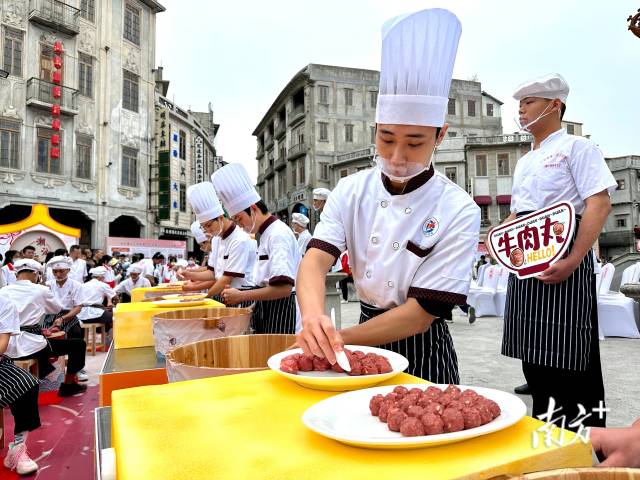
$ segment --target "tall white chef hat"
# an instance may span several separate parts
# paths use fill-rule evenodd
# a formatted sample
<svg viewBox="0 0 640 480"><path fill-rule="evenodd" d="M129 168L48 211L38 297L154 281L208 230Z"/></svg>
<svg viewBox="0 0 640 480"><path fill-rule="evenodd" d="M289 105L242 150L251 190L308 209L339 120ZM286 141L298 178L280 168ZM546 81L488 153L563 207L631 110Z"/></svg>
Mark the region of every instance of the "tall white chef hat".
<svg viewBox="0 0 640 480"><path fill-rule="evenodd" d="M130 274L133 273L141 274L142 273L142 269L141 265L138 264L140 263L136 263L129 266L128 271Z"/></svg>
<svg viewBox="0 0 640 480"><path fill-rule="evenodd" d="M106 268L102 266L98 266L90 269L89 272L93 277L104 276L105 276L107 272Z"/></svg>
<svg viewBox="0 0 640 480"><path fill-rule="evenodd" d="M313 190L313 199L316 200L327 200L329 195L332 192L328 189L324 188L317 188Z"/></svg>
<svg viewBox="0 0 640 480"><path fill-rule="evenodd" d="M224 166L213 173L211 177L213 185L229 215L232 217L261 200L260 196L254 187L245 168L241 164L233 163Z"/></svg>
<svg viewBox="0 0 640 480"><path fill-rule="evenodd" d="M72 262L70 258L63 256L53 256L49 261L47 265L49 267L53 270L71 269L72 265Z"/></svg>
<svg viewBox="0 0 640 480"><path fill-rule="evenodd" d="M527 81L518 86L513 96L515 100L519 101L527 97L535 97L549 99L558 99L565 104L569 93L569 86L565 79L558 73L550 73Z"/></svg>
<svg viewBox="0 0 640 480"><path fill-rule="evenodd" d="M303 214L299 213L293 213L292 216L292 222L306 228L309 223L310 219Z"/></svg>
<svg viewBox="0 0 640 480"><path fill-rule="evenodd" d="M461 32L461 24L457 17L446 9L428 9L413 13L402 15L389 20L382 26L382 52L380 82L376 113L376 123L414 125L440 127L444 125L452 74Z"/></svg>
<svg viewBox="0 0 640 480"><path fill-rule="evenodd" d="M213 186L210 182L201 182L187 188L187 198L196 216L198 222L206 222L224 214L224 211Z"/></svg>
<svg viewBox="0 0 640 480"><path fill-rule="evenodd" d="M31 259L20 259L15 262L13 266L16 273L23 271L42 272L42 265L38 261Z"/></svg>
<svg viewBox="0 0 640 480"><path fill-rule="evenodd" d="M200 222L196 221L191 224L191 231L197 243L201 243L205 242L208 238L204 231L202 229Z"/></svg>

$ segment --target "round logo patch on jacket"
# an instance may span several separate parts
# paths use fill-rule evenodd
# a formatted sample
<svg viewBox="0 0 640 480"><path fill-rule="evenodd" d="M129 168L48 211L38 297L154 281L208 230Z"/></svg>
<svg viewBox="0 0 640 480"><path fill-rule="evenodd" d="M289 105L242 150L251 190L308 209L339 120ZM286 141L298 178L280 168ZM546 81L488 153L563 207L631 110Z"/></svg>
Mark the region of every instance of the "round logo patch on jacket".
<svg viewBox="0 0 640 480"><path fill-rule="evenodd" d="M437 231L439 227L439 223L437 219L435 217L431 217L427 219L422 228L423 234L428 237L434 235Z"/></svg>

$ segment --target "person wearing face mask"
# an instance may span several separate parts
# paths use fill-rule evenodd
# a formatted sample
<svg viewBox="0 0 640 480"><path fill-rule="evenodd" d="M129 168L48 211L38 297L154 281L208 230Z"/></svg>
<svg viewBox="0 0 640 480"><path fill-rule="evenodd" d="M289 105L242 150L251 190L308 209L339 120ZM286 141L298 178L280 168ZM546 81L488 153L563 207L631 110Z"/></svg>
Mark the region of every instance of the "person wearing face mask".
<svg viewBox="0 0 640 480"><path fill-rule="evenodd" d="M382 59L376 119L377 166L343 178L329 196L299 271L297 280L303 328L296 341L305 352L326 358L335 364L335 353L348 344L380 346L404 355L409 361L408 373L438 383L459 383L456 352L445 319L450 318L453 306L465 303L480 229L480 210L467 193L434 169L431 160L435 148L445 136L448 126L445 121L449 90L461 26L456 16L447 10L429 9L391 19L383 25ZM353 279L361 305L360 325L336 331L324 308L325 275L344 250L348 250Z"/></svg>
<svg viewBox="0 0 640 480"><path fill-rule="evenodd" d="M182 285L182 290L190 292L202 291L204 290L208 291L215 282L215 276L207 275L208 280L202 281L189 279L192 273L212 271L215 273L215 264L217 260L217 255L211 252L217 252L219 243L219 237L211 237L203 231L200 224L197 220L192 223L191 228L192 234L200 249L205 255L209 254L206 265L188 268L189 275L184 275L188 272L185 268L179 271L179 275L188 280L188 282Z"/></svg>
<svg viewBox="0 0 640 480"><path fill-rule="evenodd" d="M304 256L308 244L312 237L308 230L309 218L304 215L300 213L293 213L291 222L294 233L297 235L297 240L299 249L301 256Z"/></svg>
<svg viewBox="0 0 640 480"><path fill-rule="evenodd" d="M244 167L239 164L227 164L212 175L213 185L222 202L233 221L249 234L256 234L258 238L258 247L253 279L257 288L246 290L240 290L231 286L223 291L222 296L225 304L231 306L250 301L256 303L252 317L252 325L256 333L265 333L290 334L295 333L298 315L295 293L295 279L300 261L300 254L294 234L286 224L271 214L255 189Z"/></svg>
<svg viewBox="0 0 640 480"><path fill-rule="evenodd" d="M600 362L594 260L591 250L611 209L609 193L615 190L616 183L598 147L588 139L567 134L561 125L569 90L568 84L561 75L554 73L530 80L519 86L513 96L519 103L519 126L534 137L531 151L519 160L514 171L510 220L562 201L572 203L576 214L576 229L567 254L537 277L521 280L510 274L505 310L502 354L521 360L524 375L533 398L533 416L545 414L552 396L566 418L575 418L579 413L578 403L590 411L604 401L605 395ZM605 426L605 416L592 414L582 423L586 426Z"/></svg>
<svg viewBox="0 0 640 480"><path fill-rule="evenodd" d="M313 191L313 209L320 215L323 210L327 200L331 192L331 191L325 188L315 188Z"/></svg>
<svg viewBox="0 0 640 480"><path fill-rule="evenodd" d="M187 198L203 231L212 238L219 238L216 256L211 255L215 259L214 267L209 267L206 272L184 272L185 278L197 281L211 281L215 282L208 288L208 296L217 300L222 300L221 293L227 286L236 289L240 289L253 286L253 271L257 247L255 241L245 232L234 224L225 214L211 182L204 182L191 186L187 190ZM245 307L254 302L248 301L238 302L238 306Z"/></svg>

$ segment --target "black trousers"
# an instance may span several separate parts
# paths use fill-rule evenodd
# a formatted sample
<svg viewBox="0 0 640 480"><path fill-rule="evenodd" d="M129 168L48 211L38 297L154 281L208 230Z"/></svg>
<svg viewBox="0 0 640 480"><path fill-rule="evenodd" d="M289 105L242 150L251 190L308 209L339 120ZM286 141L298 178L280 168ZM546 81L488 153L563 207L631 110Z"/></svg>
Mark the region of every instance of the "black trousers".
<svg viewBox="0 0 640 480"><path fill-rule="evenodd" d="M111 311L104 310L101 316L96 318L81 321L84 323L97 323L105 325L107 331L111 331L113 324L113 312Z"/></svg>
<svg viewBox="0 0 640 480"><path fill-rule="evenodd" d="M41 426L38 405L38 396L39 388L36 384L17 400L8 406L9 407L14 418L14 433L16 434L27 431L33 431Z"/></svg>
<svg viewBox="0 0 640 480"><path fill-rule="evenodd" d="M339 283L342 293L343 300L348 300L348 283L354 283L353 277L350 275L345 278L339 281Z"/></svg>
<svg viewBox="0 0 640 480"><path fill-rule="evenodd" d="M64 339L49 339L48 344L45 348L28 356L16 359L15 360L38 359L39 375L42 379L54 370L49 361L49 358L67 355L68 359L67 362L66 373L72 375L77 373L85 367L86 344L84 339L70 338Z"/></svg>

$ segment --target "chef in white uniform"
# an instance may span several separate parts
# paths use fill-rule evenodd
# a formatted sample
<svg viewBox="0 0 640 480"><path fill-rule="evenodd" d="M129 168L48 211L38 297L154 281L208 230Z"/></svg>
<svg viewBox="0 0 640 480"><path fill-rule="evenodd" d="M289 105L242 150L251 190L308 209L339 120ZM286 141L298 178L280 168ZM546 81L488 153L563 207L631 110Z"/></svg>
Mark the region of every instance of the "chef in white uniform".
<svg viewBox="0 0 640 480"><path fill-rule="evenodd" d="M77 245L72 245L69 250L69 257L72 261L71 272L70 270L69 276L71 279L83 284L87 276L87 265L85 260L81 258L82 254L81 246Z"/></svg>
<svg viewBox="0 0 640 480"><path fill-rule="evenodd" d="M111 330L113 322L111 309L113 305L112 300L116 297L116 293L104 280L107 270L105 267L93 267L88 273L93 277L90 281L83 284L80 293L80 300L83 307L78 317L83 323L100 323L105 325L107 332ZM103 304L106 300L106 306Z"/></svg>
<svg viewBox="0 0 640 480"><path fill-rule="evenodd" d="M299 213L293 213L291 221L292 227L297 236L297 240L299 249L301 256L304 256L308 244L312 237L308 229L309 220L310 219L303 214Z"/></svg>
<svg viewBox="0 0 640 480"><path fill-rule="evenodd" d="M215 273L215 264L217 260L217 252L219 241L219 237L212 237L203 231L200 223L196 219L191 226L191 231L195 241L197 242L201 250L204 254L208 254L207 259L207 265L188 268L189 272L205 272L209 270L209 266ZM187 270L186 268L179 272L182 277L188 281L182 286L182 290L191 292L208 291L215 282L215 276L207 275L208 280L204 281L194 281L184 276ZM215 253L211 252L215 249Z"/></svg>
<svg viewBox="0 0 640 480"><path fill-rule="evenodd" d="M305 352L327 357L332 363L344 344L379 345L404 355L409 361L408 373L439 383L459 383L456 352L445 321L456 304L465 304L480 227L480 210L466 192L435 170L431 162L432 152L444 137L448 126L445 121L449 90L461 26L454 14L443 9L429 9L391 19L383 25L382 64L376 118L377 166L343 178L329 196L297 277L303 330L298 336L298 343ZM361 305L361 324L337 332L324 310L325 276L330 267L347 248L354 282Z"/></svg>
<svg viewBox="0 0 640 480"><path fill-rule="evenodd" d="M320 187L313 190L313 209L320 215L323 210L327 200L331 192L329 189Z"/></svg>
<svg viewBox="0 0 640 480"><path fill-rule="evenodd" d="M248 287L253 287L253 271L255 263L257 247L256 243L248 234L238 227L226 216L224 211L211 182L202 182L187 188L187 198L204 232L213 238L219 238L215 266L206 272L185 272L184 276L189 279L203 281L215 278L215 283L208 289L208 296L222 302L220 295L225 287L230 287L239 290ZM254 302L249 300L241 302L238 306L248 306Z"/></svg>
<svg viewBox="0 0 640 480"><path fill-rule="evenodd" d="M132 290L136 288L150 288L151 284L147 278L141 276L142 268L139 264L133 264L128 268L129 277L116 286L115 291L116 294L127 295L122 300L125 304L131 301Z"/></svg>
<svg viewBox="0 0 640 480"><path fill-rule="evenodd" d="M56 256L51 259L47 265L51 270L54 277L54 281L46 283L62 307L61 311L54 315L48 315L43 322L43 328L57 327L65 332L68 338L84 338L80 323L76 315L81 311L82 306L80 298L80 292L82 284L70 278L70 272L72 268L72 261L69 257L61 256Z"/></svg>
<svg viewBox="0 0 640 480"><path fill-rule="evenodd" d="M292 334L296 331L297 309L295 294L295 279L300 260L300 254L295 236L289 227L270 213L254 187L244 167L239 164L228 164L215 172L212 176L213 185L225 208L236 224L250 234L256 234L258 241L258 248L253 280L257 288L249 290L241 290L234 288L226 288L223 292L224 303L231 306L250 301L256 303L252 318L253 327L256 333Z"/></svg>

